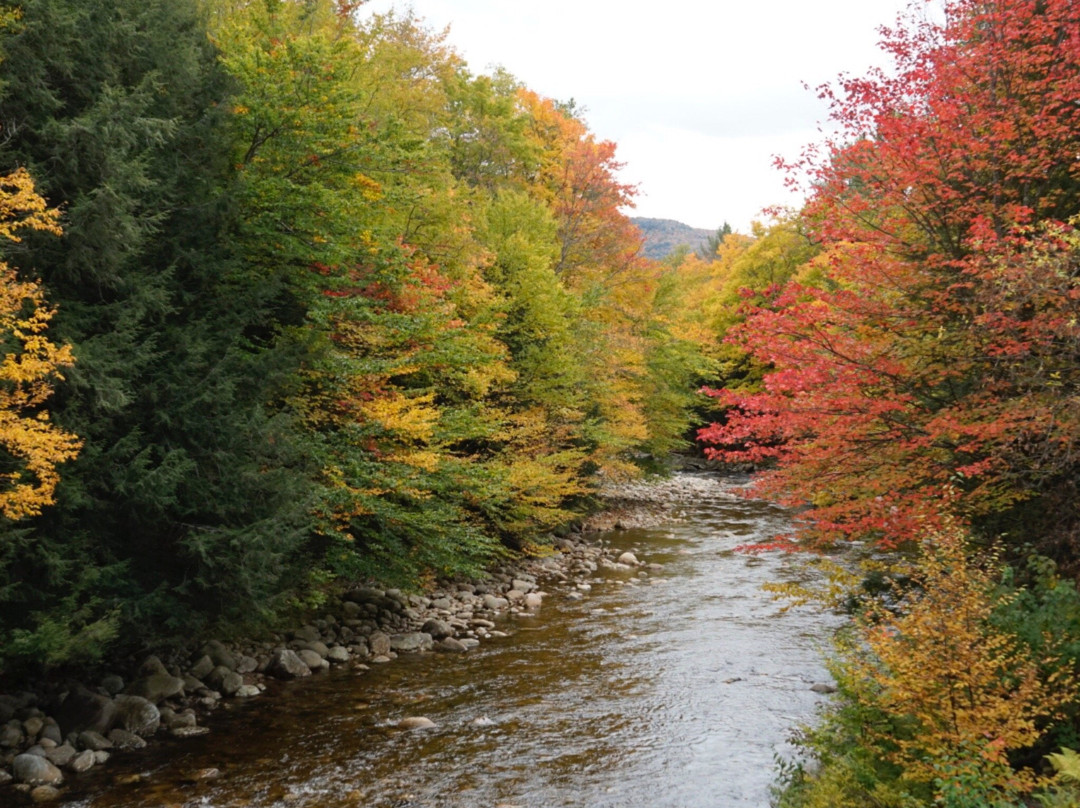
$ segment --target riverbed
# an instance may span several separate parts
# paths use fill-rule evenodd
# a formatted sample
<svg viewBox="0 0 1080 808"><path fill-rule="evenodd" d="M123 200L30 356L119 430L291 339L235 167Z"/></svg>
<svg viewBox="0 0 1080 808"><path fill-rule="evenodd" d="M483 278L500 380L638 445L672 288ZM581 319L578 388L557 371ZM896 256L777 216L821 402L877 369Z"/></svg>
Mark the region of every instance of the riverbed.
<svg viewBox="0 0 1080 808"><path fill-rule="evenodd" d="M822 697L810 688L828 680L821 653L838 618L807 607L786 610L761 588L769 580L801 579L812 573L802 557L779 554L747 555L735 549L784 531L787 516L780 508L738 496L739 482L705 475L681 475L676 484L683 500L662 525L601 533L596 539L660 567L599 569L592 580L545 586L550 593L538 614L511 616L496 628L506 633L463 655L407 655L367 670L337 670L306 680L278 685L262 697L221 710L208 722L213 732L200 738L155 742L150 749L132 752L70 784L67 804L87 808L195 807L326 808L341 806L456 808L587 806L594 808L767 808L777 757L795 753L787 742L795 726L809 720ZM429 718L433 728L405 730L395 726L402 718Z"/></svg>

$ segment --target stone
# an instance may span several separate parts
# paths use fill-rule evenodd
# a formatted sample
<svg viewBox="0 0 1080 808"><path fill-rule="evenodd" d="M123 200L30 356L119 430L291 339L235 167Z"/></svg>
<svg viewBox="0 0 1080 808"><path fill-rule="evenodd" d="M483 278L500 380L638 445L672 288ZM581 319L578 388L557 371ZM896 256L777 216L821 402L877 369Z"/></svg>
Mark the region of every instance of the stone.
<svg viewBox="0 0 1080 808"><path fill-rule="evenodd" d="M197 725L197 717L193 711L188 710L182 713L170 715L167 720L163 717L163 722L167 728L171 730L180 727L189 727Z"/></svg>
<svg viewBox="0 0 1080 808"><path fill-rule="evenodd" d="M512 582L512 589L517 590L523 593L528 593L532 591L536 588L534 583L521 579L514 579Z"/></svg>
<svg viewBox="0 0 1080 808"><path fill-rule="evenodd" d="M321 641L321 633L318 628L312 625L306 625L296 629L293 633L293 638L301 641L310 642Z"/></svg>
<svg viewBox="0 0 1080 808"><path fill-rule="evenodd" d="M23 722L23 727L26 734L29 738L36 739L39 735L44 727L44 720L40 717L34 716L27 719Z"/></svg>
<svg viewBox="0 0 1080 808"><path fill-rule="evenodd" d="M125 690L125 694L143 698L156 705L172 697L183 694L185 685L185 680L166 673L155 673L132 682Z"/></svg>
<svg viewBox="0 0 1080 808"><path fill-rule="evenodd" d="M205 683L187 673L184 678L184 685L185 693L197 695L209 689Z"/></svg>
<svg viewBox="0 0 1080 808"><path fill-rule="evenodd" d="M350 657L349 651L343 646L338 645L330 648L326 656L327 660L333 663L344 663L349 661Z"/></svg>
<svg viewBox="0 0 1080 808"><path fill-rule="evenodd" d="M216 666L210 656L205 654L194 663L188 674L196 679L203 680L213 671Z"/></svg>
<svg viewBox="0 0 1080 808"><path fill-rule="evenodd" d="M420 631L427 634L434 640L440 640L452 636L453 630L449 624L444 621L434 618L426 620Z"/></svg>
<svg viewBox="0 0 1080 808"><path fill-rule="evenodd" d="M117 728L109 731L108 738L117 749L139 749L147 747L146 741L140 736L122 729Z"/></svg>
<svg viewBox="0 0 1080 808"><path fill-rule="evenodd" d="M485 594L482 599L483 605L484 608L490 611L501 611L506 610L509 606L509 601L504 598L489 594Z"/></svg>
<svg viewBox="0 0 1080 808"><path fill-rule="evenodd" d="M127 731L142 736L152 735L158 728L160 724L160 713L156 706L148 700L139 696L129 695L122 695L115 698L116 712L116 726Z"/></svg>
<svg viewBox="0 0 1080 808"><path fill-rule="evenodd" d="M63 776L60 769L43 757L27 754L20 754L14 758L12 770L15 781L32 785L57 785L62 782Z"/></svg>
<svg viewBox="0 0 1080 808"><path fill-rule="evenodd" d="M95 765L97 761L95 751L87 749L71 759L66 767L73 772L80 773L87 771Z"/></svg>
<svg viewBox="0 0 1080 808"><path fill-rule="evenodd" d="M49 717L44 720L44 725L40 735L40 741L50 740L57 745L63 744L63 735L59 726L53 718Z"/></svg>
<svg viewBox="0 0 1080 808"><path fill-rule="evenodd" d="M68 765L73 758L77 756L78 752L70 743L64 743L46 752L46 758L57 767L64 767Z"/></svg>
<svg viewBox="0 0 1080 808"><path fill-rule="evenodd" d="M314 651L307 649L301 649L295 653L303 663L313 672L324 669L329 667L329 663L324 658Z"/></svg>
<svg viewBox="0 0 1080 808"><path fill-rule="evenodd" d="M618 563L630 566L637 566L639 562L634 553L628 551L621 554L618 558Z"/></svg>
<svg viewBox="0 0 1080 808"><path fill-rule="evenodd" d="M543 598L541 594L537 592L530 592L525 596L524 605L529 609L535 609L541 607Z"/></svg>
<svg viewBox="0 0 1080 808"><path fill-rule="evenodd" d="M102 765L110 759L111 753L106 750L95 750L93 754L95 765Z"/></svg>
<svg viewBox="0 0 1080 808"><path fill-rule="evenodd" d="M243 674L255 672L259 666L259 661L255 657L244 655L239 655L236 660L236 665L235 672L239 674Z"/></svg>
<svg viewBox="0 0 1080 808"><path fill-rule="evenodd" d="M836 686L826 683L816 683L809 689L813 692L821 694L832 694L837 692Z"/></svg>
<svg viewBox="0 0 1080 808"><path fill-rule="evenodd" d="M140 678L156 675L169 675L168 671L159 657L152 655L144 660L139 666L136 676Z"/></svg>
<svg viewBox="0 0 1080 808"><path fill-rule="evenodd" d="M95 731L87 730L78 734L78 745L87 750L95 752L101 750L111 749L113 745L106 737Z"/></svg>
<svg viewBox="0 0 1080 808"><path fill-rule="evenodd" d="M287 649L281 649L272 655L267 670L271 675L281 679L292 679L310 676L311 670L294 651Z"/></svg>
<svg viewBox="0 0 1080 808"><path fill-rule="evenodd" d="M5 786L13 782L14 779L13 776L6 768L0 767L0 787Z"/></svg>
<svg viewBox="0 0 1080 808"><path fill-rule="evenodd" d="M452 637L445 637L435 644L435 650L448 653L464 653L468 651L468 647L462 641Z"/></svg>
<svg viewBox="0 0 1080 808"><path fill-rule="evenodd" d="M17 720L12 720L0 727L0 748L16 748L22 745L24 737L24 732L22 723Z"/></svg>
<svg viewBox="0 0 1080 808"><path fill-rule="evenodd" d="M114 696L119 693L124 689L125 685L123 678L115 674L108 674L101 679L100 686L104 690L110 695Z"/></svg>
<svg viewBox="0 0 1080 808"><path fill-rule="evenodd" d="M398 721L397 728L408 730L421 729L431 729L437 726L433 721L425 717L407 717Z"/></svg>
<svg viewBox="0 0 1080 808"><path fill-rule="evenodd" d="M325 659L329 651L328 645L320 641L305 641L300 644L297 650L309 650L314 652Z"/></svg>
<svg viewBox="0 0 1080 808"><path fill-rule="evenodd" d="M506 598L510 603L515 604L523 602L526 596L525 593L516 589L507 590Z"/></svg>
<svg viewBox="0 0 1080 808"><path fill-rule="evenodd" d="M251 698L260 695L261 692L257 686L244 684L235 693L236 698Z"/></svg>
<svg viewBox="0 0 1080 808"><path fill-rule="evenodd" d="M74 731L79 732L85 730L103 733L112 727L115 722L116 706L112 698L92 691L81 685L76 685L69 692L53 715L65 735Z"/></svg>
<svg viewBox="0 0 1080 808"><path fill-rule="evenodd" d="M242 676L229 668L220 664L206 677L206 681L210 686L219 691L225 696L232 696L244 683Z"/></svg>
<svg viewBox="0 0 1080 808"><path fill-rule="evenodd" d="M390 646L392 651L400 653L416 653L433 649L433 640L431 635L423 632L410 632L390 636Z"/></svg>
<svg viewBox="0 0 1080 808"><path fill-rule="evenodd" d="M169 730L169 734L178 738L186 738L199 736L210 733L210 728L203 726L194 726L190 727L179 727Z"/></svg>
<svg viewBox="0 0 1080 808"><path fill-rule="evenodd" d="M369 650L372 656L386 656L391 649L390 637L386 634L377 630L371 634L368 639Z"/></svg>
<svg viewBox="0 0 1080 808"><path fill-rule="evenodd" d="M211 640L202 647L201 654L209 656L215 667L222 666L234 671L236 667L236 660L232 652L219 641L215 640ZM204 678L200 676L196 678Z"/></svg>
<svg viewBox="0 0 1080 808"><path fill-rule="evenodd" d="M35 803L42 803L55 801L60 798L61 792L55 786L49 785L41 785L31 790L30 795L31 800Z"/></svg>

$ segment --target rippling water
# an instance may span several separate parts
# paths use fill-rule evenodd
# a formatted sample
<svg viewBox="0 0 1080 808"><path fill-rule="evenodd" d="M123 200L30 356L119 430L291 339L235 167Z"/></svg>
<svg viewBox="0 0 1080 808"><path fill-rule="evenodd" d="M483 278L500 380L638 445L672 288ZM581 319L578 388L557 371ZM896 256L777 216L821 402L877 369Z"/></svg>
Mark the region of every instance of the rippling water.
<svg viewBox="0 0 1080 808"><path fill-rule="evenodd" d="M777 754L791 754L785 742L793 726L811 717L818 699L809 686L826 678L819 651L836 619L810 610L782 610L760 587L766 581L807 575L799 557L755 557L731 552L738 545L773 535L785 527L782 510L733 496L731 482L687 475L683 482L698 494L669 525L604 535L604 541L665 567L641 579L636 571L600 572L585 600L573 601L553 589L538 617L512 619L502 627L513 636L492 640L467 655L407 656L365 672L340 671L274 688L270 694L214 716L211 735L184 741L163 741L76 780L69 794L84 808L167 806L318 808L342 806L461 808L585 806L592 808L766 808ZM433 730L399 731L390 725L406 716L427 716L439 726ZM192 773L212 766L222 771L217 779L191 783Z"/></svg>

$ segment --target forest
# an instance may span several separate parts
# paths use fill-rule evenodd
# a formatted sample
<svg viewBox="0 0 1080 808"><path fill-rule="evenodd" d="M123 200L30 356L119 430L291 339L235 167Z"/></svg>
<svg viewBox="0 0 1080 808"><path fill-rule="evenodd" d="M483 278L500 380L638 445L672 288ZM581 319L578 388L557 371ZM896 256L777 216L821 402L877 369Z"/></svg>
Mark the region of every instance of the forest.
<svg viewBox="0 0 1080 808"><path fill-rule="evenodd" d="M445 38L409 15L367 15L347 0L16 0L0 8L0 675L71 671L138 648L178 648L211 632L254 632L317 606L338 588L362 580L419 589L437 579L477 574L499 557L542 553L552 534L589 508L601 484L663 470L667 456L696 447L718 463L756 471L754 493L793 508L797 531L746 552L803 552L830 574L814 591L778 584L779 595L849 612L831 663L840 693L799 742L813 763L785 767L776 799L780 807L1080 805L1080 595L1080 104L1080 12L1070 0L949 0L940 19L914 11L882 36L894 67L821 87L834 134L781 168L806 190L806 202L740 233L721 227L704 250L648 259L630 215L636 189L620 181L615 144L596 137L575 104L542 97L505 72L474 74Z"/></svg>

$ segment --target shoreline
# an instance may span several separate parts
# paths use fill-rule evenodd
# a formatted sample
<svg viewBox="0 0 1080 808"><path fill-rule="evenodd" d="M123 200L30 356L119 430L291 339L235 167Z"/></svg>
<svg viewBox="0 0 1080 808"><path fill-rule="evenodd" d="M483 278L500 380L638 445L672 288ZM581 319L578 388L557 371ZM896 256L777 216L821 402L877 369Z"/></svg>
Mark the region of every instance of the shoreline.
<svg viewBox="0 0 1080 808"><path fill-rule="evenodd" d="M496 627L505 615L537 613L548 593L545 589L560 590L566 598L582 599L597 568L657 568L638 561L631 552L615 556L598 538L602 532L651 526L673 518L672 510L689 496L669 478L614 485L600 493L605 508L576 524L566 536L552 539L549 554L496 564L482 581L445 581L422 595L369 586L354 586L333 603L318 610L306 624L259 641L209 641L188 658L148 656L125 677L109 672L96 683L73 682L51 692L0 694L0 797L8 790L35 804L63 800L65 782L94 767L105 765L114 752L145 748L156 736L191 737L211 732L205 720L227 701L257 699L271 680L294 680L339 667L365 670L410 653L467 653L486 640L506 635ZM209 779L218 775L210 769L200 774Z"/></svg>

